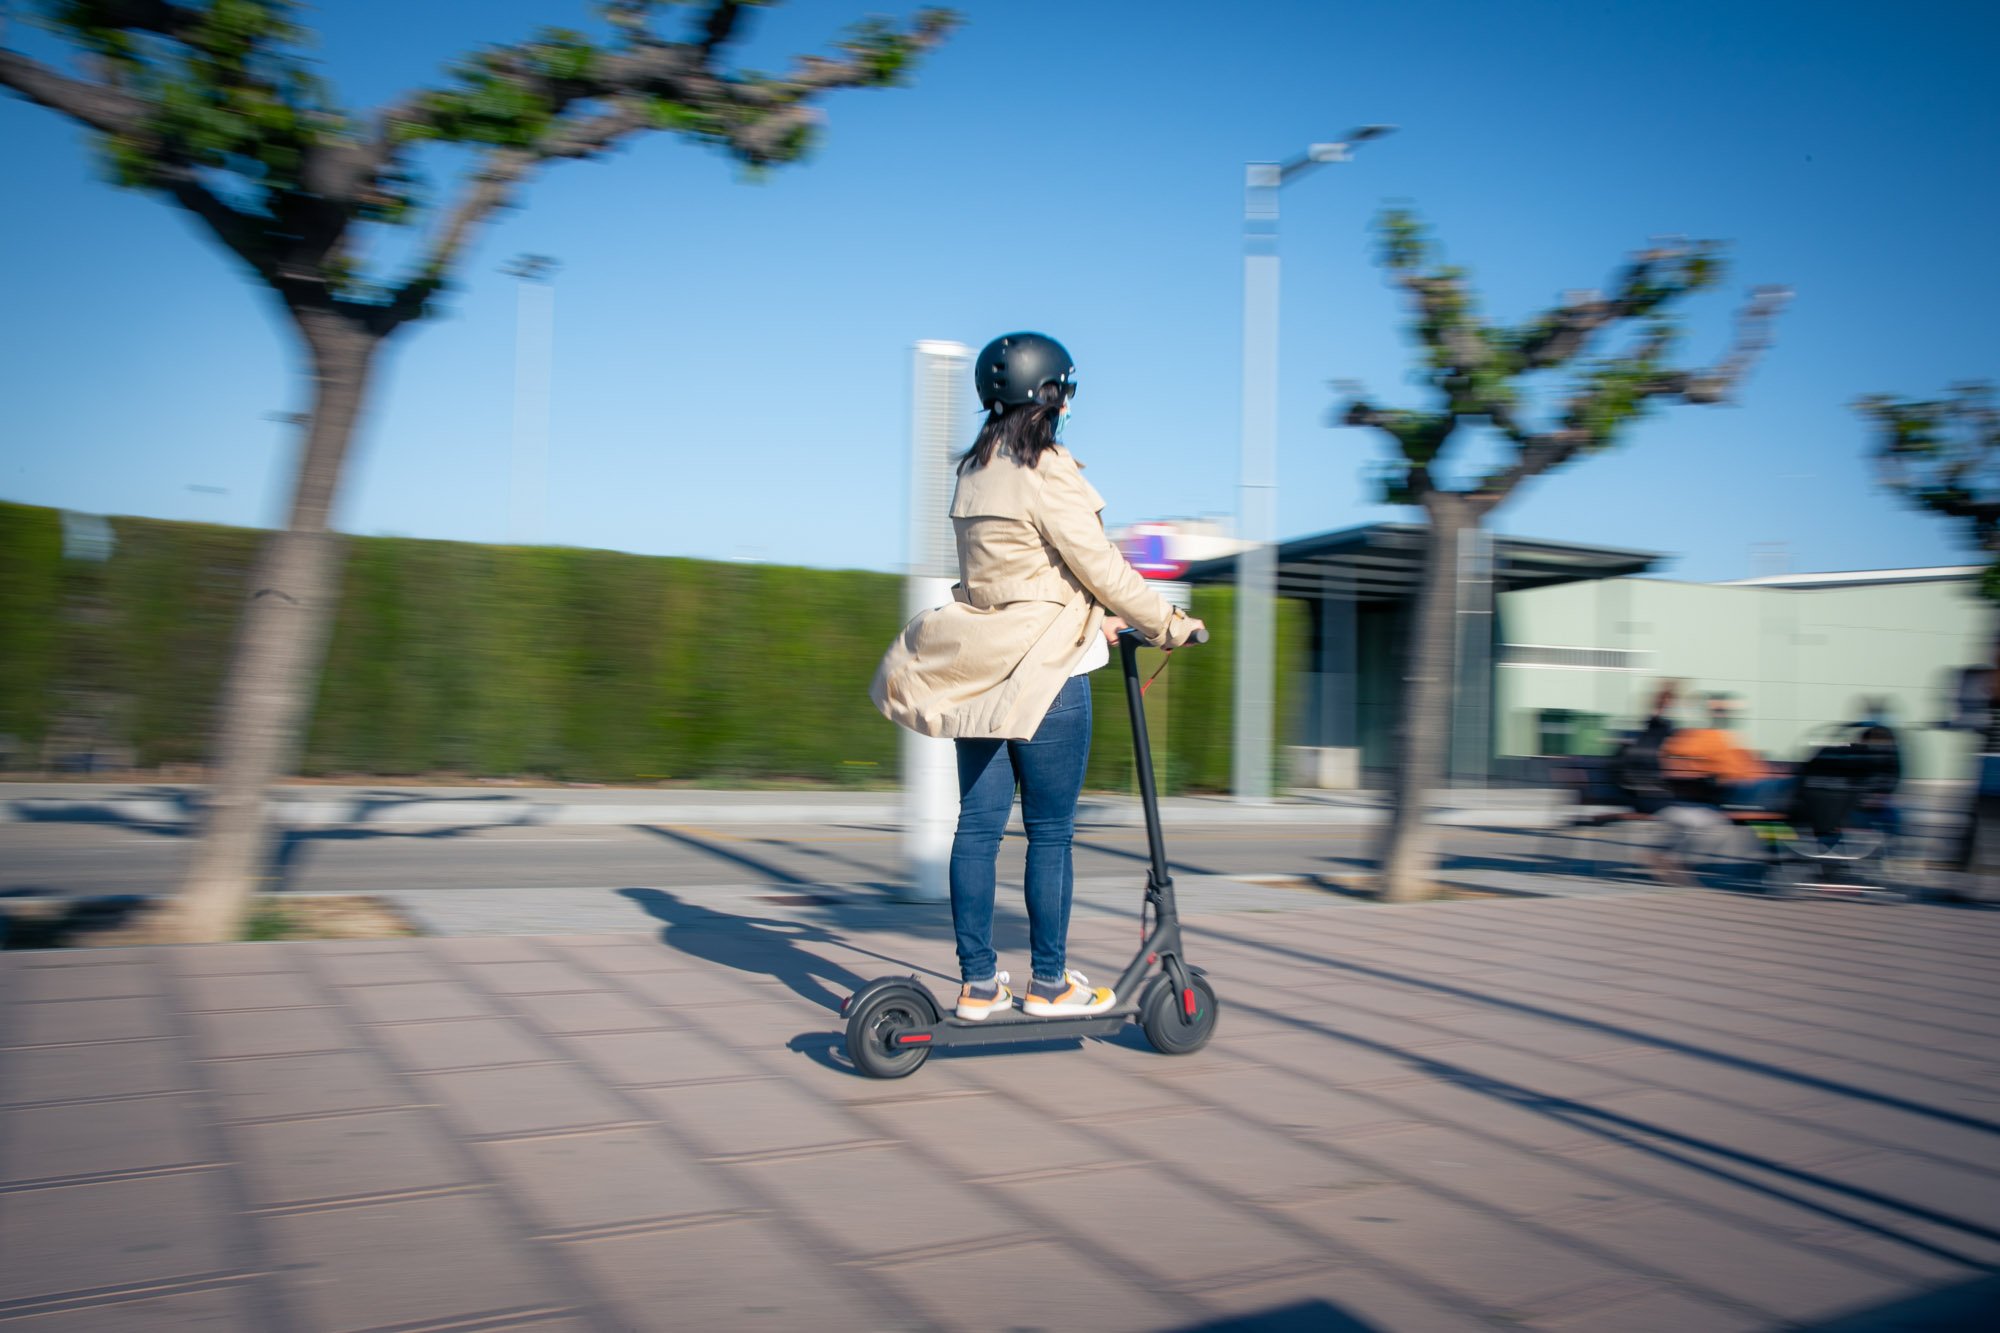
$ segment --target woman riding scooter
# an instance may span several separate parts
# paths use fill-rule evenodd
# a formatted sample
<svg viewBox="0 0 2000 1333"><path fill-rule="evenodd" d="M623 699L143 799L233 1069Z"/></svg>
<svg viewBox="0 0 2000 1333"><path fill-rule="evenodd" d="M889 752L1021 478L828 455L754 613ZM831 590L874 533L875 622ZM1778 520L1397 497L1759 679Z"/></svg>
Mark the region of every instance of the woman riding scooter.
<svg viewBox="0 0 2000 1333"><path fill-rule="evenodd" d="M1013 1005L1008 973L998 970L992 939L998 849L1018 786L1028 843L1025 881L1032 973L1021 1007L1029 1015L1052 1017L1100 1014L1116 1005L1116 995L1066 967L1066 939L1073 892L1072 837L1091 738L1089 672L1109 662L1108 645L1127 623L1154 646L1170 649L1189 642L1203 624L1165 603L1128 564L1104 531L1101 498L1058 438L1076 389L1073 361L1060 343L1039 333L1015 333L995 339L976 358L975 383L987 418L960 464L951 510L961 576L951 603L915 617L885 655L870 694L885 716L924 735L954 738L961 806L950 862L950 896L963 986L954 1013L962 1020L980 1021Z"/></svg>

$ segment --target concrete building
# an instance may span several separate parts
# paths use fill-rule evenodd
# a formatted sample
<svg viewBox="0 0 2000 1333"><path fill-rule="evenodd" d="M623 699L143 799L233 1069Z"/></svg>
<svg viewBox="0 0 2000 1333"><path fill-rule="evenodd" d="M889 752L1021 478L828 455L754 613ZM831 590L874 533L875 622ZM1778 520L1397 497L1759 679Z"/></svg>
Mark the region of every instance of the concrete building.
<svg viewBox="0 0 2000 1333"><path fill-rule="evenodd" d="M1864 697L1887 699L1891 721L1903 732L1910 778L1959 780L1970 774L1970 739L1932 726L1945 714L1949 672L1990 657L1996 613L1976 595L1977 568L1950 568L1800 575L1701 585L1648 576L1663 559L1650 553L1475 533L1458 553L1458 621L1450 774L1461 784L1534 777L1547 756L1605 753L1644 713L1649 692L1661 677L1680 678L1694 692L1728 691L1743 700L1745 741L1775 759L1794 759L1830 724L1854 719ZM1294 747L1299 785L1372 785L1392 765L1408 619L1420 571L1423 529L1411 525L1377 524L1283 542L1278 553L1280 595L1306 601L1312 627L1305 707L1278 725L1280 742ZM1185 575L1191 582L1234 582L1235 559L1197 561Z"/></svg>

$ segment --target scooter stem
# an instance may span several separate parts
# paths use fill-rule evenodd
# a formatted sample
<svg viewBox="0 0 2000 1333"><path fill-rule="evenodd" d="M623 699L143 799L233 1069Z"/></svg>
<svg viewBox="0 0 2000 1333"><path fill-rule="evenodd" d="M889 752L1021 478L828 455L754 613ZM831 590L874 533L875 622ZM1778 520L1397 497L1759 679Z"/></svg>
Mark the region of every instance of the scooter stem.
<svg viewBox="0 0 2000 1333"><path fill-rule="evenodd" d="M1118 636L1122 669L1130 713L1136 765L1150 855L1149 887L1159 891L1167 908L1172 906L1171 881L1166 858L1137 658L1141 640L1136 630L1125 629Z"/></svg>

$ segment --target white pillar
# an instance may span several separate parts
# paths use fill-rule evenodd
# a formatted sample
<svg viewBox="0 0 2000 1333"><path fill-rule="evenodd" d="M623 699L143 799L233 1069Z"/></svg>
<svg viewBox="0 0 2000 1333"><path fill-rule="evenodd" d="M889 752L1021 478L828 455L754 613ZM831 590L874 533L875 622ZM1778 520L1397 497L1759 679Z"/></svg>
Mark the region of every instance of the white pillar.
<svg viewBox="0 0 2000 1333"><path fill-rule="evenodd" d="M1232 786L1236 801L1265 804L1271 797L1276 569L1276 446L1279 261L1276 246L1280 169L1274 164L1250 164L1246 175L1241 460L1238 538L1248 544L1238 553Z"/></svg>
<svg viewBox="0 0 2000 1333"><path fill-rule="evenodd" d="M954 485L953 459L970 441L963 438L975 422L969 392L972 351L954 342L926 341L915 344L912 367L912 409L905 618L950 600L950 588L958 575L955 542L947 511ZM901 736L903 791L902 851L911 897L934 902L949 897L949 854L958 811L955 748L949 740L925 737L904 729Z"/></svg>

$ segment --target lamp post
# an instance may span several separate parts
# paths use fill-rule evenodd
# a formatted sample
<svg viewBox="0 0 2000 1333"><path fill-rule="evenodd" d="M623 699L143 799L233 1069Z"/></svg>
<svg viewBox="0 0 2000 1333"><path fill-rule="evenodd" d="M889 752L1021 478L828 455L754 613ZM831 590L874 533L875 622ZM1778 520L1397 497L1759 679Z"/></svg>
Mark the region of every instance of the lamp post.
<svg viewBox="0 0 2000 1333"><path fill-rule="evenodd" d="M1245 180L1243 371L1238 537L1248 544L1238 554L1235 700L1232 787L1237 801L1263 804L1271 798L1276 557L1276 453L1279 260L1277 246L1278 196L1280 188L1325 163L1348 161L1355 147L1393 131L1393 125L1365 125L1339 141L1316 144L1284 163L1248 163Z"/></svg>
<svg viewBox="0 0 2000 1333"><path fill-rule="evenodd" d="M513 448L509 540L513 544L532 544L543 540L549 428L550 376L554 295L552 281L558 261L544 255L524 254L506 264L500 271L518 280Z"/></svg>

